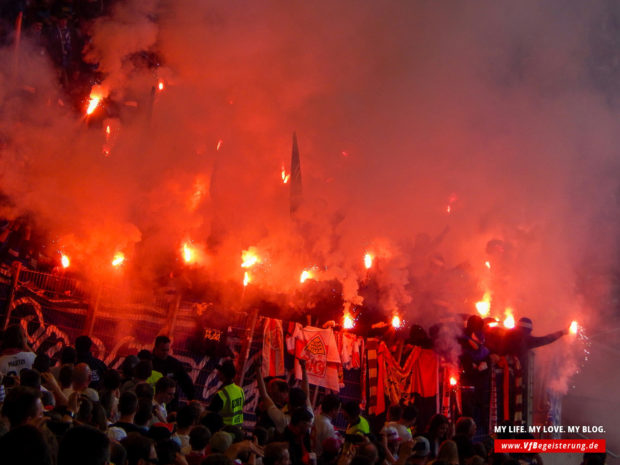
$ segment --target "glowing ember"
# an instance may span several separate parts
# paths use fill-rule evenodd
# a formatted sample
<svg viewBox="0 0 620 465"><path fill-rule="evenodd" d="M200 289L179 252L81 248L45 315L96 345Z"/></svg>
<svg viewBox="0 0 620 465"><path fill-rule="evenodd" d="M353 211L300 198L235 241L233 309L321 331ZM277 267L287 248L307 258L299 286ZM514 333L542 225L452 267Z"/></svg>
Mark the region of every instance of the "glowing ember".
<svg viewBox="0 0 620 465"><path fill-rule="evenodd" d="M247 286L251 281L251 279L249 273L247 271L244 273L244 277L243 282L244 287L248 287Z"/></svg>
<svg viewBox="0 0 620 465"><path fill-rule="evenodd" d="M165 86L164 87L164 83L161 79L158 83L158 89L159 91L163 91Z"/></svg>
<svg viewBox="0 0 620 465"><path fill-rule="evenodd" d="M300 278L300 283L304 283L306 280L314 278L313 277L311 271L305 270L301 273Z"/></svg>
<svg viewBox="0 0 620 465"><path fill-rule="evenodd" d="M247 250L242 252L242 262L241 267L244 268L250 268L256 264L261 262L259 258L253 250L252 248L251 248Z"/></svg>
<svg viewBox="0 0 620 465"><path fill-rule="evenodd" d="M343 328L346 329L353 329L355 325L355 323L353 319L349 314L345 314L343 318Z"/></svg>
<svg viewBox="0 0 620 465"><path fill-rule="evenodd" d="M577 334L579 329L579 325L577 321L572 321L570 326L569 329L570 334L576 335Z"/></svg>
<svg viewBox="0 0 620 465"><path fill-rule="evenodd" d="M489 293L488 292L484 294L482 301L476 302L475 306L480 316L484 318L484 317L489 316L488 315L490 311L490 306L491 298Z"/></svg>
<svg viewBox="0 0 620 465"><path fill-rule="evenodd" d="M392 326L397 329L401 327L402 323L402 322L399 316L398 315L394 315L391 322Z"/></svg>
<svg viewBox="0 0 620 465"><path fill-rule="evenodd" d="M374 258L371 254L367 253L366 253L364 257L364 264L366 269L370 269L372 266L373 262L373 258Z"/></svg>
<svg viewBox="0 0 620 465"><path fill-rule="evenodd" d="M69 257L64 254L61 254L61 263L62 267L66 269L67 268L70 266L70 261Z"/></svg>
<svg viewBox="0 0 620 465"><path fill-rule="evenodd" d="M488 269L491 269L491 263L488 261L487 262L486 260L485 265Z"/></svg>
<svg viewBox="0 0 620 465"><path fill-rule="evenodd" d="M220 141L219 139L216 147L216 151L219 151L222 146L223 142L223 141L221 138Z"/></svg>
<svg viewBox="0 0 620 465"><path fill-rule="evenodd" d="M452 210L452 208L449 204L446 208L446 213L450 214Z"/></svg>
<svg viewBox="0 0 620 465"><path fill-rule="evenodd" d="M499 322L495 321L493 322L488 323L488 326L491 327L497 327L499 324Z"/></svg>
<svg viewBox="0 0 620 465"><path fill-rule="evenodd" d="M189 242L187 242L183 244L183 258L186 263L191 263L195 258L195 253Z"/></svg>
<svg viewBox="0 0 620 465"><path fill-rule="evenodd" d="M117 252L114 256L112 263L113 266L117 267L123 264L125 260L125 257L123 253L121 252Z"/></svg>
<svg viewBox="0 0 620 465"><path fill-rule="evenodd" d="M283 165L282 167L281 172L281 177L283 184L287 184L290 178L290 174L287 174L285 169Z"/></svg>
<svg viewBox="0 0 620 465"><path fill-rule="evenodd" d="M106 127L106 135L109 136L111 132L110 126L108 124Z"/></svg>
<svg viewBox="0 0 620 465"><path fill-rule="evenodd" d="M458 383L457 379L453 376L451 376L449 380L450 386L456 386Z"/></svg>
<svg viewBox="0 0 620 465"><path fill-rule="evenodd" d="M503 322L504 327L509 329L513 329L515 326L515 321L514 317L510 311L506 309L506 317Z"/></svg>

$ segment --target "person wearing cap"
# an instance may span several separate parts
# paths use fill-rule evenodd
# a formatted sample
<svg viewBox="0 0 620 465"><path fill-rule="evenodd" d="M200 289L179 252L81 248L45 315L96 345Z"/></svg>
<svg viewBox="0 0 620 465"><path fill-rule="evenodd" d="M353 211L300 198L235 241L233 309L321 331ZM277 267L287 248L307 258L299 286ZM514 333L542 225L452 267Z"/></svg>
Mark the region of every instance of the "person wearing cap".
<svg viewBox="0 0 620 465"><path fill-rule="evenodd" d="M210 405L209 410L213 412L218 412L222 417L225 425L241 425L243 422L243 409L245 401L244 390L233 382L236 374L236 370L232 360L227 360L217 367L219 377L223 384L219 391L215 395Z"/></svg>
<svg viewBox="0 0 620 465"><path fill-rule="evenodd" d="M352 435L356 434L365 436L370 434L370 427L368 422L365 418L361 416L361 410L358 403L354 401L350 401L343 405L343 409L347 422L347 427L345 433L347 435Z"/></svg>

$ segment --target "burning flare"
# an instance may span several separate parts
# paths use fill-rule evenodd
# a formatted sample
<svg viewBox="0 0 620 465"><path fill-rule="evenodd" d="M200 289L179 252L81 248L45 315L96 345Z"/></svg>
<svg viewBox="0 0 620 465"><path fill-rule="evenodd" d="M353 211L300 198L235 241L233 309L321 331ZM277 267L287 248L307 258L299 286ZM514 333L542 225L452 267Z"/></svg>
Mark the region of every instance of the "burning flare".
<svg viewBox="0 0 620 465"><path fill-rule="evenodd" d="M67 268L70 266L70 260L68 256L64 254L61 254L61 263L62 267L66 269Z"/></svg>
<svg viewBox="0 0 620 465"><path fill-rule="evenodd" d="M391 325L392 323L393 328L397 329L401 327L402 323L401 319L398 315L394 315L392 318Z"/></svg>
<svg viewBox="0 0 620 465"><path fill-rule="evenodd" d="M89 102L86 111L86 115L89 116L94 112L99 105L102 99L105 97L103 88L99 85L94 85L91 90L89 97Z"/></svg>
<svg viewBox="0 0 620 465"><path fill-rule="evenodd" d="M454 386L453 387L457 386L458 382L455 376L451 376L449 380L450 386Z"/></svg>
<svg viewBox="0 0 620 465"><path fill-rule="evenodd" d="M485 264L485 266L489 269L491 269L491 265L490 261L486 261Z"/></svg>
<svg viewBox="0 0 620 465"><path fill-rule="evenodd" d="M125 257L123 253L121 252L117 252L114 256L112 263L113 266L118 267L124 263L125 259Z"/></svg>
<svg viewBox="0 0 620 465"><path fill-rule="evenodd" d="M165 86L163 80L159 80L158 85L158 89L160 92L164 90Z"/></svg>
<svg viewBox="0 0 620 465"><path fill-rule="evenodd" d="M572 321L570 325L569 330L570 334L575 335L578 333L579 329L579 325L577 321Z"/></svg>
<svg viewBox="0 0 620 465"><path fill-rule="evenodd" d="M287 174L287 173L284 166L282 166L281 171L281 176L282 182L283 184L287 184L290 178L290 174Z"/></svg>
<svg viewBox="0 0 620 465"><path fill-rule="evenodd" d="M246 287L251 281L251 279L249 274L247 271L244 273L243 286Z"/></svg>
<svg viewBox="0 0 620 465"><path fill-rule="evenodd" d="M346 329L353 329L355 325L355 323L353 319L349 314L345 314L343 317L343 328Z"/></svg>
<svg viewBox="0 0 620 465"><path fill-rule="evenodd" d="M303 270L300 276L300 283L302 283L303 284L306 280L311 279L313 279L313 276L311 272L307 270Z"/></svg>
<svg viewBox="0 0 620 465"><path fill-rule="evenodd" d="M196 255L194 250L189 242L185 242L183 245L183 258L186 263L190 263L195 260L195 255Z"/></svg>
<svg viewBox="0 0 620 465"><path fill-rule="evenodd" d="M222 146L223 142L223 140L221 139L219 139L217 144L216 147L216 151L219 151Z"/></svg>
<svg viewBox="0 0 620 465"><path fill-rule="evenodd" d="M503 322L504 327L508 329L513 329L515 326L515 321L514 317L509 309L506 309L506 317Z"/></svg>
<svg viewBox="0 0 620 465"><path fill-rule="evenodd" d="M244 268L250 268L255 265L261 262L258 256L254 251L253 248L251 248L247 250L242 252L242 262L241 267Z"/></svg>
<svg viewBox="0 0 620 465"><path fill-rule="evenodd" d="M490 305L491 299L490 292L489 294L488 292L484 294L483 299L475 304L476 309L481 317L483 318L488 316L490 312Z"/></svg>
<svg viewBox="0 0 620 465"><path fill-rule="evenodd" d="M372 267L374 258L370 253L366 253L364 257L364 264L366 269L370 269Z"/></svg>

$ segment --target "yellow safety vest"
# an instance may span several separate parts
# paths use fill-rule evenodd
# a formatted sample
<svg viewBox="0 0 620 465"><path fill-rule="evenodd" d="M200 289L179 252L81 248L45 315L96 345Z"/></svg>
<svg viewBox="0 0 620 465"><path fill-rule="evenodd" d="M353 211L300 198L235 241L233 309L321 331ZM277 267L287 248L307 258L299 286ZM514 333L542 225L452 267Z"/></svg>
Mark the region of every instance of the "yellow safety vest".
<svg viewBox="0 0 620 465"><path fill-rule="evenodd" d="M359 434L366 435L370 434L370 429L368 421L364 418L360 416L359 418L359 422L353 425L349 425L344 434Z"/></svg>
<svg viewBox="0 0 620 465"><path fill-rule="evenodd" d="M239 425L243 423L243 409L245 398L243 389L233 383L231 383L221 388L218 393L223 402L223 406L220 412L225 425Z"/></svg>

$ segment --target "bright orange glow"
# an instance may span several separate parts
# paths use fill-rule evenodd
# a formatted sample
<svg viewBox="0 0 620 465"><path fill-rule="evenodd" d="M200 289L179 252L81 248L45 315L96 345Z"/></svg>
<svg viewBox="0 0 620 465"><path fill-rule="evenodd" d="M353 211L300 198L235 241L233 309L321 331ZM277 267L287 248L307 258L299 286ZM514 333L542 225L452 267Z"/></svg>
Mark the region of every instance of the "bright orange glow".
<svg viewBox="0 0 620 465"><path fill-rule="evenodd" d="M353 329L355 325L355 323L353 319L349 314L345 314L343 317L343 328L346 329Z"/></svg>
<svg viewBox="0 0 620 465"><path fill-rule="evenodd" d="M398 315L394 315L391 322L392 326L397 329L401 327L402 323L402 322L399 316Z"/></svg>
<svg viewBox="0 0 620 465"><path fill-rule="evenodd" d="M579 325L577 321L572 321L572 322L569 329L570 334L576 335L577 334L579 329Z"/></svg>
<svg viewBox="0 0 620 465"><path fill-rule="evenodd" d="M123 264L125 260L125 257L123 253L121 252L117 252L114 256L112 263L113 266L117 267Z"/></svg>
<svg viewBox="0 0 620 465"><path fill-rule="evenodd" d="M282 167L281 172L281 177L283 184L287 184L290 178L290 174L287 174L285 169L283 165Z"/></svg>
<svg viewBox="0 0 620 465"><path fill-rule="evenodd" d="M491 296L488 292L484 294L482 301L476 302L475 306L480 316L484 318L485 317L489 315L490 309Z"/></svg>
<svg viewBox="0 0 620 465"><path fill-rule="evenodd" d="M248 287L247 286L251 281L251 279L249 273L247 271L244 273L244 277L243 282L244 287Z"/></svg>
<svg viewBox="0 0 620 465"><path fill-rule="evenodd" d="M307 270L305 270L301 273L300 278L300 283L304 283L305 281L309 279L313 279L313 276L311 272Z"/></svg>
<svg viewBox="0 0 620 465"><path fill-rule="evenodd" d="M187 242L183 244L183 258L186 263L190 263L195 260L195 252L190 243L188 242Z"/></svg>
<svg viewBox="0 0 620 465"><path fill-rule="evenodd" d="M452 211L452 209L450 205L449 205L447 206L446 207L446 213L450 214Z"/></svg>
<svg viewBox="0 0 620 465"><path fill-rule="evenodd" d="M111 131L110 127L108 124L106 127L106 133L109 137Z"/></svg>
<svg viewBox="0 0 620 465"><path fill-rule="evenodd" d="M163 91L165 86L164 87L164 82L161 80L159 80L158 85L158 89L159 91Z"/></svg>
<svg viewBox="0 0 620 465"><path fill-rule="evenodd" d="M250 268L255 265L259 263L260 263L260 259L253 249L254 248L251 248L247 250L242 252L242 262L241 267L246 268Z"/></svg>
<svg viewBox="0 0 620 465"><path fill-rule="evenodd" d="M372 267L374 258L370 253L366 253L364 257L364 264L366 269L370 269Z"/></svg>
<svg viewBox="0 0 620 465"><path fill-rule="evenodd" d="M487 262L486 260L485 265L488 269L491 269L491 263L488 261Z"/></svg>
<svg viewBox="0 0 620 465"><path fill-rule="evenodd" d="M219 139L216 147L216 151L219 151L222 146L223 142L223 141L221 138L220 141Z"/></svg>
<svg viewBox="0 0 620 465"><path fill-rule="evenodd" d="M451 376L449 380L450 386L455 386L459 383L458 382L456 378L457 377Z"/></svg>
<svg viewBox="0 0 620 465"><path fill-rule="evenodd" d="M488 326L491 327L497 327L499 324L499 322L495 321L493 322L488 323Z"/></svg>
<svg viewBox="0 0 620 465"><path fill-rule="evenodd" d="M515 327L515 320L510 309L506 309L506 317L503 322L504 327L508 329L511 329Z"/></svg>
<svg viewBox="0 0 620 465"><path fill-rule="evenodd" d="M70 261L69 257L64 254L61 254L61 263L62 267L66 269L67 268L70 266Z"/></svg>

